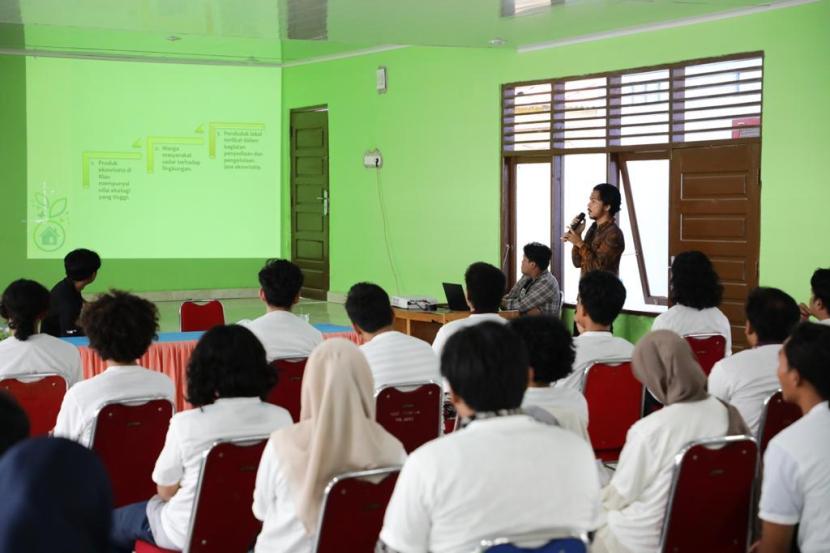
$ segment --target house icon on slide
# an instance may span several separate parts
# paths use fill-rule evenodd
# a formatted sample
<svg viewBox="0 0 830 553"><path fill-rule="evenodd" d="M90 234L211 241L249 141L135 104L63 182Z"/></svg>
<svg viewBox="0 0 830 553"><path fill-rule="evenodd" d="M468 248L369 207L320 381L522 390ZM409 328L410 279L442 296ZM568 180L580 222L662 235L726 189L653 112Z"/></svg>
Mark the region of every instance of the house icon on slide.
<svg viewBox="0 0 830 553"><path fill-rule="evenodd" d="M40 239L41 245L46 246L56 246L59 240L59 236L54 227L50 226L40 234Z"/></svg>

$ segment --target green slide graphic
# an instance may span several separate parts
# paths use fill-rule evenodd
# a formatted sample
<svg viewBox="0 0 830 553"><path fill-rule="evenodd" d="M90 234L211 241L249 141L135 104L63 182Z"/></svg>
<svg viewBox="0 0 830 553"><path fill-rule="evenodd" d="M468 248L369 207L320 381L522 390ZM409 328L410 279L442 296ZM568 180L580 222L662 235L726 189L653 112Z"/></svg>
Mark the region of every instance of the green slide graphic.
<svg viewBox="0 0 830 553"><path fill-rule="evenodd" d="M141 160L141 154L133 152L123 152L85 151L82 155L82 187L87 190L90 185L90 167L96 159L109 160Z"/></svg>
<svg viewBox="0 0 830 553"><path fill-rule="evenodd" d="M216 158L216 145L217 131L222 130L257 130L262 131L265 129L265 125L261 123L257 123L209 122L209 156L212 160ZM200 126L197 130L197 132L201 132L202 127Z"/></svg>
<svg viewBox="0 0 830 553"><path fill-rule="evenodd" d="M196 137L173 137L147 136L147 174L153 174L155 166L155 145L204 145L204 139Z"/></svg>

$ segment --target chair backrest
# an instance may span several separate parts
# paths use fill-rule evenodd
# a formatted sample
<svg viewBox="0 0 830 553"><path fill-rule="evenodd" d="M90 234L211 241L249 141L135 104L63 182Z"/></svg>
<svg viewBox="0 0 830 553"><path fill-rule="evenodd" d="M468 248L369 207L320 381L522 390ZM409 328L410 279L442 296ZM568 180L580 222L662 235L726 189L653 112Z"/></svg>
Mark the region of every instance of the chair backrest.
<svg viewBox="0 0 830 553"><path fill-rule="evenodd" d="M184 553L224 553L249 550L261 528L261 523L254 518L251 507L257 471L268 436L257 436L217 442L204 455Z"/></svg>
<svg viewBox="0 0 830 553"><path fill-rule="evenodd" d="M308 358L298 358L296 359L277 359L270 364L277 370L278 379L277 384L271 389L266 399L268 403L280 406L288 410L294 422L298 422L300 418L301 406L301 392L303 375Z"/></svg>
<svg viewBox="0 0 830 553"><path fill-rule="evenodd" d="M99 455L109 475L113 490L114 508L132 503L147 500L153 496L156 491L156 486L151 477L156 461L163 447L170 419L174 411L172 403L168 399L151 397L108 403L99 409L93 426L91 448Z"/></svg>
<svg viewBox="0 0 830 553"><path fill-rule="evenodd" d="M225 323L224 310L222 303L216 299L204 302L186 301L181 304L180 311L180 332L206 331L214 327Z"/></svg>
<svg viewBox="0 0 830 553"><path fill-rule="evenodd" d="M376 391L376 421L402 442L407 453L413 451L423 444L440 436L442 428L443 395L441 387L433 381L426 382L385 386Z"/></svg>
<svg viewBox="0 0 830 553"><path fill-rule="evenodd" d="M743 553L747 551L750 525L753 486L758 460L758 450L755 440L749 436L727 436L729 437L704 439L690 443L676 456L673 477L664 518L659 551L675 553L693 552L722 553Z"/></svg>
<svg viewBox="0 0 830 553"><path fill-rule="evenodd" d="M705 374L708 376L714 364L725 357L726 343L726 339L723 335L717 334L692 334L683 336L689 344L699 363Z"/></svg>
<svg viewBox="0 0 830 553"><path fill-rule="evenodd" d="M34 374L30 373L8 376L0 381L0 388L13 395L28 417L30 426L30 436L38 436L47 434L54 428L63 399L68 387L67 380L59 373L48 373Z"/></svg>
<svg viewBox="0 0 830 553"><path fill-rule="evenodd" d="M474 553L589 553L589 542L586 533L573 530L557 529L520 536L514 536L483 540Z"/></svg>
<svg viewBox="0 0 830 553"><path fill-rule="evenodd" d="M763 409L758 429L757 439L761 455L765 452L767 446L772 438L781 431L802 417L802 413L799 407L795 404L784 401L781 390L778 390L765 400Z"/></svg>
<svg viewBox="0 0 830 553"><path fill-rule="evenodd" d="M643 407L643 386L633 375L630 359L601 360L586 368L583 377L583 391L588 405L589 417L588 431L595 454L601 461L617 461L623 447L628 429L640 418Z"/></svg>
<svg viewBox="0 0 830 553"><path fill-rule="evenodd" d="M396 483L400 467L388 467L363 471L345 473L332 479L326 488L320 513L313 552L318 553L362 553L374 551L382 526L386 508Z"/></svg>

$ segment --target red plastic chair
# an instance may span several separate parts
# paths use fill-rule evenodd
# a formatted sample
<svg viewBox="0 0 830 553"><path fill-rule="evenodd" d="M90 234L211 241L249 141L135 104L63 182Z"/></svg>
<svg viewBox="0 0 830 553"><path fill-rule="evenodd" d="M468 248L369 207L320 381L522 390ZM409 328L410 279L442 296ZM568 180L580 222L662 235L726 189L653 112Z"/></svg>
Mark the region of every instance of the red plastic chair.
<svg viewBox="0 0 830 553"><path fill-rule="evenodd" d="M249 551L261 528L261 523L254 518L252 511L253 494L257 471L267 437L251 437L215 443L205 455L202 463L199 480L184 551L191 553L232 553ZM135 545L135 553L168 553L172 551L138 540Z"/></svg>
<svg viewBox="0 0 830 553"><path fill-rule="evenodd" d="M385 512L396 482L400 467L389 467L370 470L346 473L332 479L325 490L313 551L317 553L364 553L374 551L383 522Z"/></svg>
<svg viewBox="0 0 830 553"><path fill-rule="evenodd" d="M664 519L659 551L675 553L745 553L748 546L753 488L758 461L758 450L754 439L749 436L729 436L721 438L705 439L690 443L676 457L673 478Z"/></svg>
<svg viewBox="0 0 830 553"><path fill-rule="evenodd" d="M784 401L781 390L778 390L765 400L763 409L758 429L757 442L758 440L761 456L764 453L771 439L781 431L802 417L801 409L795 404Z"/></svg>
<svg viewBox="0 0 830 553"><path fill-rule="evenodd" d="M644 387L633 375L630 359L600 360L584 370L583 391L588 405L589 417L588 431L595 454L598 459L607 462L617 461L625 442L627 430L642 416Z"/></svg>
<svg viewBox="0 0 830 553"><path fill-rule="evenodd" d="M47 434L54 428L59 410L68 387L67 382L63 376L57 373L41 373L39 374L23 374L8 376L0 381L0 388L14 396L28 417L30 425L30 436L38 436ZM38 378L37 380L26 382L29 378Z"/></svg>
<svg viewBox="0 0 830 553"><path fill-rule="evenodd" d="M694 334L683 336L689 344L707 378L714 364L725 357L726 343L726 339L723 335L717 334Z"/></svg>
<svg viewBox="0 0 830 553"><path fill-rule="evenodd" d="M300 418L301 406L301 392L303 375L307 361L307 357L297 359L277 359L270 364L277 370L278 379L277 384L271 389L266 399L267 402L287 409L291 415L294 422L298 422Z"/></svg>
<svg viewBox="0 0 830 553"><path fill-rule="evenodd" d="M216 326L223 325L225 322L224 311L222 303L217 300L211 300L203 303L198 303L194 301L186 301L181 304L180 311L180 332L206 331Z"/></svg>
<svg viewBox="0 0 830 553"><path fill-rule="evenodd" d="M430 382L384 386L376 392L376 421L401 441L407 453L413 451L425 443L439 437L442 429L443 394L440 385Z"/></svg>
<svg viewBox="0 0 830 553"><path fill-rule="evenodd" d="M114 508L149 499L156 493L156 486L151 477L156 461L163 447L170 419L173 413L173 404L166 398L139 398L122 402L113 402L105 405L97 412L92 432L92 442L91 449L98 454L107 470L113 490Z"/></svg>

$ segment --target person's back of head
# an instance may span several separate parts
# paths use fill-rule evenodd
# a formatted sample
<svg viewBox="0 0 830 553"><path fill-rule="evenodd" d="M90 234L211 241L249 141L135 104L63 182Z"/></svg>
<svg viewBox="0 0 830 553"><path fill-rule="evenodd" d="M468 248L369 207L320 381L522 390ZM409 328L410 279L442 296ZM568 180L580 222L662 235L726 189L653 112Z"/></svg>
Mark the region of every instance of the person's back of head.
<svg viewBox="0 0 830 553"><path fill-rule="evenodd" d="M806 391L805 382L811 388L810 393L816 393L822 401L830 400L830 326L807 322L801 322L795 328L790 337L786 340L782 349L785 363L780 366L778 374L783 394L785 400L798 402L799 397Z"/></svg>
<svg viewBox="0 0 830 553"><path fill-rule="evenodd" d="M300 268L295 264L285 259L274 259L268 261L258 274L259 281L265 301L269 306L284 309L290 309L298 300L304 281L304 276Z"/></svg>
<svg viewBox="0 0 830 553"><path fill-rule="evenodd" d="M71 251L64 257L64 264L66 276L71 280L75 282L87 281L93 278L101 266L101 260L99 255L95 252L91 250L82 248Z"/></svg>
<svg viewBox="0 0 830 553"><path fill-rule="evenodd" d="M530 366L533 370L533 381L538 384L547 385L563 378L571 373L575 355L572 337L559 318L547 316L526 316L514 319L507 325L521 337L527 349Z"/></svg>
<svg viewBox="0 0 830 553"><path fill-rule="evenodd" d="M215 326L206 332L198 342L191 356L187 370L187 400L195 406L203 406L213 403L216 399L238 397L257 397L264 399L277 380L276 370L268 364L264 347L252 332L243 326L235 325Z"/></svg>
<svg viewBox="0 0 830 553"><path fill-rule="evenodd" d="M626 290L620 279L610 272L596 270L587 272L580 280L579 287L578 307L581 306L582 311L596 324L608 327L612 324L621 311L626 300Z"/></svg>
<svg viewBox="0 0 830 553"><path fill-rule="evenodd" d="M48 314L50 299L50 293L44 286L32 280L20 279L11 283L5 290L0 301L0 316L8 320L9 328L13 330L15 337L19 340L24 341L37 332L37 324Z"/></svg>
<svg viewBox="0 0 830 553"><path fill-rule="evenodd" d="M79 323L88 337L90 348L96 351L102 359L124 364L132 363L144 355L150 346L159 328L159 314L157 308L152 302L129 293L117 290L112 290L98 296L95 300L85 305Z"/></svg>
<svg viewBox="0 0 830 553"><path fill-rule="evenodd" d="M543 272L548 269L552 253L550 248L547 246L538 242L532 242L524 246L523 252L528 261L535 263L539 271Z"/></svg>
<svg viewBox="0 0 830 553"><path fill-rule="evenodd" d="M467 297L476 313L493 313L498 311L501 299L505 291L506 279L503 272L495 266L482 262L477 262L470 265L465 273L465 280Z"/></svg>
<svg viewBox="0 0 830 553"><path fill-rule="evenodd" d="M800 312L797 304L793 298L780 289L767 287L759 287L750 292L746 300L745 311L749 326L747 334L750 338L751 345L766 344L780 344L787 338L798 323L800 318Z"/></svg>
<svg viewBox="0 0 830 553"><path fill-rule="evenodd" d="M520 408L528 382L529 363L527 349L519 336L507 326L494 322L486 322L459 330L448 339L441 356L441 373L448 381L453 393L461 399L472 410L478 412L490 412Z"/></svg>
<svg viewBox="0 0 830 553"><path fill-rule="evenodd" d="M812 296L817 308L823 310L826 315L830 317L830 268L818 268L813 274L810 281L811 285Z"/></svg>
<svg viewBox="0 0 830 553"><path fill-rule="evenodd" d="M346 298L345 308L351 322L364 332L373 333L393 324L393 314L388 294L379 286L373 283L361 282L351 287Z"/></svg>
<svg viewBox="0 0 830 553"><path fill-rule="evenodd" d="M11 447L29 436L30 426L28 418L25 412L14 397L4 391L0 390L0 433L0 458Z"/></svg>
<svg viewBox="0 0 830 553"><path fill-rule="evenodd" d="M678 304L700 310L720 306L723 290L720 279L709 258L703 253L699 251L687 251L677 255L671 265L670 293L669 298L672 304Z"/></svg>
<svg viewBox="0 0 830 553"><path fill-rule="evenodd" d="M600 183L592 189L598 193L600 201L605 205L609 206L609 215L614 216L621 208L621 195L618 188L608 183Z"/></svg>

